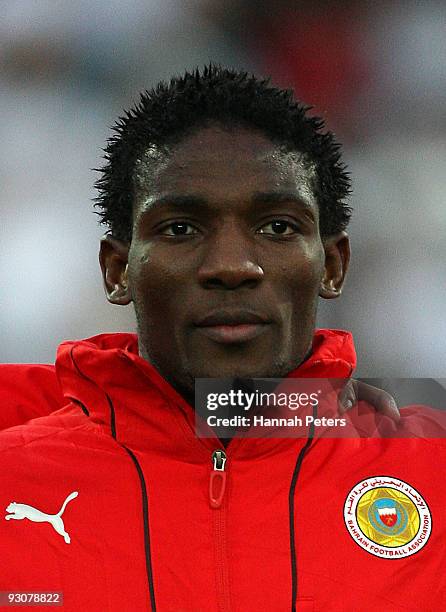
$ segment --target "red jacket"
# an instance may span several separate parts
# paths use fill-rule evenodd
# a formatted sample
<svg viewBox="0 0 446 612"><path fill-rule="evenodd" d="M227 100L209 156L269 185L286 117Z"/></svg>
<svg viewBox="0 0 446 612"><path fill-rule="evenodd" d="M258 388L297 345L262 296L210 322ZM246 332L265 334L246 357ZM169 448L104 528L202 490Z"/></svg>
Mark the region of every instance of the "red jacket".
<svg viewBox="0 0 446 612"><path fill-rule="evenodd" d="M446 610L445 559L446 497L442 474L446 456L443 439L323 439L233 439L226 449L226 486L220 505L211 503L209 487L214 468L213 451L224 449L218 439L195 438L193 410L154 369L137 355L136 336L118 333L61 345L55 369L67 405L56 412L0 433L2 461L0 495L6 518L0 520L1 563L0 591L63 591L65 611L255 612L377 610ZM312 356L289 376L304 377L349 377L356 363L350 333L322 330L316 333ZM50 412L58 401L59 391L38 397L25 388L16 403L41 402L37 412ZM4 387L14 389L14 371L19 378L40 366L10 366ZM51 387L48 370L42 388Z"/></svg>

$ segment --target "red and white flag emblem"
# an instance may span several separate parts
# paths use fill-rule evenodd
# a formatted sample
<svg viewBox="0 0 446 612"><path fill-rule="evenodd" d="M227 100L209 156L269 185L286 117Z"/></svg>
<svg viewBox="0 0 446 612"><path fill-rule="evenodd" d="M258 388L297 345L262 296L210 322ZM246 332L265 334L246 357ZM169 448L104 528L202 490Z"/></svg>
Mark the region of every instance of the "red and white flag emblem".
<svg viewBox="0 0 446 612"><path fill-rule="evenodd" d="M379 516L384 525L388 527L392 527L396 524L397 520L397 513L395 507L388 507L384 508L378 508Z"/></svg>

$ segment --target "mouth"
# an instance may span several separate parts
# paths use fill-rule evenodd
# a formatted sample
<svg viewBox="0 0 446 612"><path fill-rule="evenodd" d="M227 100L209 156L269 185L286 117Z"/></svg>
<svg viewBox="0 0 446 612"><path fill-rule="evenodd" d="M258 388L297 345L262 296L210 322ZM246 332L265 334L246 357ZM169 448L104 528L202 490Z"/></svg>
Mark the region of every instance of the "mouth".
<svg viewBox="0 0 446 612"><path fill-rule="evenodd" d="M206 316L195 323L195 327L198 332L219 343L224 344L229 344L246 342L255 338L262 334L268 327L272 321L266 317L249 311L240 311L216 311Z"/></svg>
<svg viewBox="0 0 446 612"><path fill-rule="evenodd" d="M221 325L197 327L197 331L215 341L223 344L227 344L245 342L253 339L260 335L264 331L268 324L240 324L238 325Z"/></svg>

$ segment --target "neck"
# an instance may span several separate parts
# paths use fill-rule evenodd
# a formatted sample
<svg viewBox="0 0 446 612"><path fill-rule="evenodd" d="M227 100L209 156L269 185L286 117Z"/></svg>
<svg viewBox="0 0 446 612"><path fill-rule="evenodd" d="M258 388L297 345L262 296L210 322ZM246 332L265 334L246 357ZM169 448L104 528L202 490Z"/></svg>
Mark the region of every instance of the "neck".
<svg viewBox="0 0 446 612"><path fill-rule="evenodd" d="M185 384L166 373L152 360L150 358L142 342L139 342L139 355L145 360L156 368L161 375L192 408L195 408L195 379L191 378L190 384ZM297 362L289 364L284 367L283 371L274 374L270 373L264 375L256 374L251 377L244 377L245 381L251 378L284 378L291 372L295 370L311 357L312 353L312 342L310 345L303 359L301 359ZM234 374L235 384L238 376Z"/></svg>

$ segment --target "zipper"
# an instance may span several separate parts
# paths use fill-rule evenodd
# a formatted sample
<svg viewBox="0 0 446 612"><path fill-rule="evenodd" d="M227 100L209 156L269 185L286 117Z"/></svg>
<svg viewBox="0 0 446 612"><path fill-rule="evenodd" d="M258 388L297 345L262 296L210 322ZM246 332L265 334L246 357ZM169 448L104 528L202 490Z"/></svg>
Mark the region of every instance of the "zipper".
<svg viewBox="0 0 446 612"><path fill-rule="evenodd" d="M212 469L210 474L209 489L209 501L212 512L216 573L217 604L219 612L230 612L231 608L230 601L230 594L229 571L227 558L226 525L226 508L224 503L225 497L227 474L226 468L227 456L225 451L221 449L217 449L212 452L211 458L212 462Z"/></svg>
<svg viewBox="0 0 446 612"><path fill-rule="evenodd" d="M211 508L217 509L221 507L223 500L226 487L226 478L227 474L225 468L227 457L225 451L218 449L213 451L212 455L213 469L211 472L209 486L209 499Z"/></svg>

